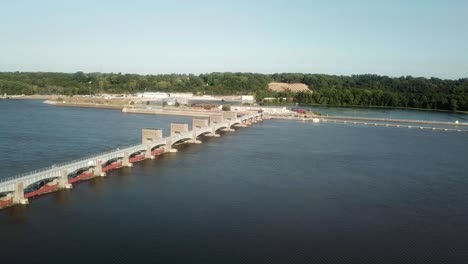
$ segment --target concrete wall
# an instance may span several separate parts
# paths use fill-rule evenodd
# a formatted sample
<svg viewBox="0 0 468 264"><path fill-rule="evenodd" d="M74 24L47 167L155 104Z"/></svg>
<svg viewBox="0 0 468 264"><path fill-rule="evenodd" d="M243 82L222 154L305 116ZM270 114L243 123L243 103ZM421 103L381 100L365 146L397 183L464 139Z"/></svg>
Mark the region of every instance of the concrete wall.
<svg viewBox="0 0 468 264"><path fill-rule="evenodd" d="M224 122L224 117L220 115L218 116L210 116L210 125L217 124Z"/></svg>
<svg viewBox="0 0 468 264"><path fill-rule="evenodd" d="M223 114L225 120L233 120L237 118L237 113L233 112L227 112Z"/></svg>
<svg viewBox="0 0 468 264"><path fill-rule="evenodd" d="M171 127L170 125L171 131L171 136L173 136L179 134L184 133L189 131L189 127L188 124L171 123Z"/></svg>
<svg viewBox="0 0 468 264"><path fill-rule="evenodd" d="M198 129L202 128L210 126L209 125L209 120L207 119L193 119L192 124L192 129Z"/></svg>
<svg viewBox="0 0 468 264"><path fill-rule="evenodd" d="M160 129L156 129L144 128L146 129L142 129L142 144L145 144L153 142L163 138L162 130Z"/></svg>

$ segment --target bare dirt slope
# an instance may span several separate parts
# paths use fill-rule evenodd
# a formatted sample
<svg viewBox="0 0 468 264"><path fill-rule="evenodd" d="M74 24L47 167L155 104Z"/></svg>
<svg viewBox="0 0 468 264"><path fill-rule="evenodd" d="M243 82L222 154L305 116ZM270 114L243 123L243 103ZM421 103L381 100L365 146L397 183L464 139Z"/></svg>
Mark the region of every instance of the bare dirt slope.
<svg viewBox="0 0 468 264"><path fill-rule="evenodd" d="M270 83L269 84L269 89L276 92L280 92L284 91L289 90L292 92L305 92L310 91L309 87L307 85L300 83L289 83L291 84L285 83L276 82L272 82Z"/></svg>

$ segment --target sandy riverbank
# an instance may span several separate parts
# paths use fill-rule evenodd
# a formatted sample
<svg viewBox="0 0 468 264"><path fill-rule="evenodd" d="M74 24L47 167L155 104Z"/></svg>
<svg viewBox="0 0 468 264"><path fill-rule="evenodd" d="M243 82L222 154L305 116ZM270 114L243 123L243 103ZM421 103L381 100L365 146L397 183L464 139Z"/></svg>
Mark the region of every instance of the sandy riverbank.
<svg viewBox="0 0 468 264"><path fill-rule="evenodd" d="M47 100L43 102L50 105L69 107L78 107L93 108L112 109L116 109L120 110L124 107L121 105L108 104L88 103L82 102L78 103L66 102L60 102L52 100Z"/></svg>
<svg viewBox="0 0 468 264"><path fill-rule="evenodd" d="M223 114L223 111L219 110L210 110L200 109L188 107L172 107L168 106L164 107L136 107L129 105L118 104L112 103L103 103L81 102L74 102L47 100L44 103L56 106L73 107L102 108L100 109L112 109L121 110L122 112L131 113L143 114L164 115L188 116L193 117L207 117L211 115Z"/></svg>
<svg viewBox="0 0 468 264"><path fill-rule="evenodd" d="M56 99L60 97L59 95L12 95L7 97L9 98L8 99L17 99L34 100L58 100Z"/></svg>

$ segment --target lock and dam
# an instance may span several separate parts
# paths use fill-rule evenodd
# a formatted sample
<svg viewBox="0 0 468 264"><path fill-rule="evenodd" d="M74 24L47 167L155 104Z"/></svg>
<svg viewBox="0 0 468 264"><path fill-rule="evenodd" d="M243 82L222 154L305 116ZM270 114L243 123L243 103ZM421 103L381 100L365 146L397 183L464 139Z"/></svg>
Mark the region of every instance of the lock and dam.
<svg viewBox="0 0 468 264"><path fill-rule="evenodd" d="M233 132L238 127L245 127L262 120L263 114L255 112L245 113L239 117L237 113L228 112L221 115L214 115L204 119L200 118L192 120L192 127L190 131L188 124L176 123L171 123L169 136L163 137L162 129L142 128L142 140L141 144L119 149L58 165L0 180L0 209L19 204L28 204L30 198L63 189L70 189L74 183L97 177L104 177L108 171L124 167L132 167L134 163L146 159L152 159L160 154L178 152L172 146L184 143L201 144L200 137L219 137L218 131Z"/></svg>

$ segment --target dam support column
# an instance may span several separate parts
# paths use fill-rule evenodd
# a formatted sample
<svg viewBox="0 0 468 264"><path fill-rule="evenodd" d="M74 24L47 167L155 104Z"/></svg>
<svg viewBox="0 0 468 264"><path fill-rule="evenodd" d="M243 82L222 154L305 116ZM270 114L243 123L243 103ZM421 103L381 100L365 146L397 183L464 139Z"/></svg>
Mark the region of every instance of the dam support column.
<svg viewBox="0 0 468 264"><path fill-rule="evenodd" d="M189 129L188 124L175 123L171 123L170 128L170 136L172 137L181 136L179 135L185 133L189 132ZM177 142L177 139L170 139L166 144L166 151L172 153L176 153L177 151L177 149L172 148L173 144Z"/></svg>
<svg viewBox="0 0 468 264"><path fill-rule="evenodd" d="M172 144L172 140L167 140L166 143L167 144L163 147L165 148L165 152L173 153L177 153L179 151L176 149L172 148L173 142Z"/></svg>
<svg viewBox="0 0 468 264"><path fill-rule="evenodd" d="M125 152L123 153L122 166L128 167L132 167L133 165L133 164L129 162L129 153L127 152Z"/></svg>
<svg viewBox="0 0 468 264"><path fill-rule="evenodd" d="M94 169L94 174L95 176L99 176L103 177L106 176L106 173L102 171L102 162L101 160L97 160L96 163L96 165Z"/></svg>
<svg viewBox="0 0 468 264"><path fill-rule="evenodd" d="M204 136L211 137L220 137L220 134L217 134L215 128L216 127L212 127L212 131Z"/></svg>
<svg viewBox="0 0 468 264"><path fill-rule="evenodd" d="M152 152L151 154L152 150L151 145L147 145L146 148L145 155L145 159L152 159L156 158L152 155Z"/></svg>
<svg viewBox="0 0 468 264"><path fill-rule="evenodd" d="M188 143L199 144L203 143L199 140L197 138L197 130L205 128L209 126L209 120L207 119L193 119L192 122L192 128L193 134L192 139L188 141Z"/></svg>
<svg viewBox="0 0 468 264"><path fill-rule="evenodd" d="M151 152L151 144L158 141L162 139L163 137L162 129L158 129L146 128L142 130L142 144L146 145L145 158L148 159L154 159L154 157Z"/></svg>
<svg viewBox="0 0 468 264"><path fill-rule="evenodd" d="M224 117L221 115L217 115L215 116L210 116L209 123L212 129L211 133L210 133L205 136L212 137L220 137L220 135L216 133L216 126L224 122Z"/></svg>
<svg viewBox="0 0 468 264"><path fill-rule="evenodd" d="M192 135L192 139L188 140L187 143L196 144L200 144L203 142L197 139L197 134L194 130L192 133L193 133Z"/></svg>
<svg viewBox="0 0 468 264"><path fill-rule="evenodd" d="M20 181L22 182L18 182L15 187L15 190L13 198L13 203L16 204L28 204L29 202L29 200L28 199L24 197L24 182Z"/></svg>
<svg viewBox="0 0 468 264"><path fill-rule="evenodd" d="M72 184L69 183L68 176L68 171L66 170L62 170L61 173L61 177L59 179L58 184L58 188L61 189L70 189L72 188Z"/></svg>

